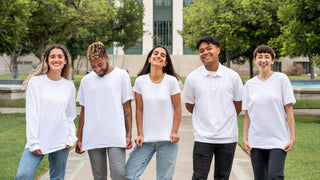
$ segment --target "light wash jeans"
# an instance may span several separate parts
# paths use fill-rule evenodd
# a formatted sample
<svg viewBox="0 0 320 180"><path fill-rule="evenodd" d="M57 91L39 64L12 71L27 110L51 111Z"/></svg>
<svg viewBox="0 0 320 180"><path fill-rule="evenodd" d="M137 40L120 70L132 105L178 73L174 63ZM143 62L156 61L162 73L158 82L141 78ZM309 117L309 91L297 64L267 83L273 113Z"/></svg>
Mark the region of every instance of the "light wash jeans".
<svg viewBox="0 0 320 180"><path fill-rule="evenodd" d="M162 141L160 142L151 142L143 143L142 147L135 146L133 150L130 154L125 167L126 169L126 178L129 180L139 180L140 175L142 174L156 151L156 164L157 180L172 180L174 172L176 162L176 158L178 149L178 143L172 143L169 141Z"/></svg>
<svg viewBox="0 0 320 180"><path fill-rule="evenodd" d="M36 170L45 155L35 155L30 152L29 148L26 148L23 153L20 161L15 180L33 180L33 177ZM65 175L65 171L69 152L69 149L65 148L64 149L54 152L48 154L49 165L50 173L50 180L63 180Z"/></svg>

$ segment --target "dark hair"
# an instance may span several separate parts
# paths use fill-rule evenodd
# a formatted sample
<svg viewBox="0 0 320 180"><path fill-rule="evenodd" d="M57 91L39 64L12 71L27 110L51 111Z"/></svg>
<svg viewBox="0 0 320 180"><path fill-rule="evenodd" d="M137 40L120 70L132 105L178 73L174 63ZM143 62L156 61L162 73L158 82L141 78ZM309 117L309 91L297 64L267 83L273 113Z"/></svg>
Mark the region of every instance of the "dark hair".
<svg viewBox="0 0 320 180"><path fill-rule="evenodd" d="M220 42L215 37L209 36L205 36L203 37L198 39L197 42L196 47L198 51L199 49L199 47L201 43L205 42L209 44L210 43L211 43L217 46L218 47L220 47Z"/></svg>
<svg viewBox="0 0 320 180"><path fill-rule="evenodd" d="M99 58L103 58L106 57L107 53L106 54L106 49L103 43L98 41L99 42L95 42L91 44L88 48L87 52L87 56L89 60L94 60Z"/></svg>
<svg viewBox="0 0 320 180"><path fill-rule="evenodd" d="M157 45L149 52L144 65L140 72L139 72L137 76L139 76L150 73L150 64L148 60L151 56L153 52L156 48L161 48L165 50L166 52L166 59L167 65L163 68L163 72L176 77L178 79L179 79L179 75L175 73L171 58L169 54L169 53L166 48L160 45Z"/></svg>
<svg viewBox="0 0 320 180"><path fill-rule="evenodd" d="M272 57L273 60L275 58L275 54L273 50L270 46L266 45L261 45L259 46L255 49L255 50L253 54L254 58L256 58L257 54L260 53L269 53Z"/></svg>

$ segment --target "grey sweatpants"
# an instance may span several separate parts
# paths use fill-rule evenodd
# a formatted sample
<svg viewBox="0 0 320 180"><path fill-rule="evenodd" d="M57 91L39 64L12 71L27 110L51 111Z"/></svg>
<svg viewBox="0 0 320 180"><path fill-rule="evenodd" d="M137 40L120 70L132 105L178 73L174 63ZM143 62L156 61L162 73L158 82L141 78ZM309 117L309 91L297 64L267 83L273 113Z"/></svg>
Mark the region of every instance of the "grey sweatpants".
<svg viewBox="0 0 320 180"><path fill-rule="evenodd" d="M115 147L111 147L109 148L101 148L89 150L88 151L89 156L93 175L94 176L94 180L106 180L107 178L107 152L108 154L110 170L110 175L112 180L125 180L125 149L123 148Z"/></svg>

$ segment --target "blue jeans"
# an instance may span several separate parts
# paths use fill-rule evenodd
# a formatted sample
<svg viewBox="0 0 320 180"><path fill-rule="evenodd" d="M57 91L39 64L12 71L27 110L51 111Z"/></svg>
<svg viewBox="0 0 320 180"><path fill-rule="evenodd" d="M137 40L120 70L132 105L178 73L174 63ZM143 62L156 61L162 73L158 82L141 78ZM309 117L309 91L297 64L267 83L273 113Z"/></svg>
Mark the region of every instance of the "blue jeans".
<svg viewBox="0 0 320 180"><path fill-rule="evenodd" d="M32 154L28 148L26 148L23 153L20 161L15 180L33 180L33 177L36 170L45 155L36 155ZM63 180L65 175L65 171L69 152L69 149L66 148L61 150L54 152L48 154L49 165L50 173L50 180Z"/></svg>
<svg viewBox="0 0 320 180"><path fill-rule="evenodd" d="M251 155L251 160L253 168L255 180L280 180L284 179L284 170L286 155L287 153L285 152L281 149L264 149L252 148L250 155Z"/></svg>
<svg viewBox="0 0 320 180"><path fill-rule="evenodd" d="M130 154L125 167L126 169L126 178L129 180L139 180L141 175L144 171L156 151L156 164L157 180L171 180L173 177L176 162L176 158L178 149L178 143L172 143L169 141L163 141L161 142L153 142L143 143L142 147L135 146L133 150Z"/></svg>

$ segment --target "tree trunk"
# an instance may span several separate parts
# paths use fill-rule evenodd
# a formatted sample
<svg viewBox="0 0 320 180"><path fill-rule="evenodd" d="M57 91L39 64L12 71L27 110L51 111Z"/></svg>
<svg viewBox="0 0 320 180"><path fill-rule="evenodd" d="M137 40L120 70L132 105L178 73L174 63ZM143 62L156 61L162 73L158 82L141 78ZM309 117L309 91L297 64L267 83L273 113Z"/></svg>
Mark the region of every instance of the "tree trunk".
<svg viewBox="0 0 320 180"><path fill-rule="evenodd" d="M313 80L314 80L314 69L312 60L312 56L309 56L310 68L310 79Z"/></svg>
<svg viewBox="0 0 320 180"><path fill-rule="evenodd" d="M71 60L72 74L72 80L74 80L74 73L75 75L74 64L75 64L76 56L72 55L71 56Z"/></svg>
<svg viewBox="0 0 320 180"><path fill-rule="evenodd" d="M226 64L229 69L230 67L230 60L231 62L230 58L230 54L228 50L226 48L226 55L225 53L226 57Z"/></svg>
<svg viewBox="0 0 320 180"><path fill-rule="evenodd" d="M22 51L22 45L18 51L12 51L11 56L11 69L12 79L17 79L18 77L18 63L17 59L20 55Z"/></svg>
<svg viewBox="0 0 320 180"><path fill-rule="evenodd" d="M33 42L34 46L33 52L37 58L41 61L42 59L42 55L44 50L49 43L51 41L48 39L41 39L43 40L39 43L34 43Z"/></svg>
<svg viewBox="0 0 320 180"><path fill-rule="evenodd" d="M250 56L249 58L249 62L250 74L250 78L254 77L253 76L253 60Z"/></svg>

